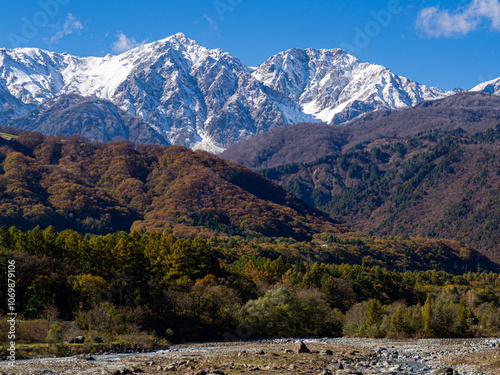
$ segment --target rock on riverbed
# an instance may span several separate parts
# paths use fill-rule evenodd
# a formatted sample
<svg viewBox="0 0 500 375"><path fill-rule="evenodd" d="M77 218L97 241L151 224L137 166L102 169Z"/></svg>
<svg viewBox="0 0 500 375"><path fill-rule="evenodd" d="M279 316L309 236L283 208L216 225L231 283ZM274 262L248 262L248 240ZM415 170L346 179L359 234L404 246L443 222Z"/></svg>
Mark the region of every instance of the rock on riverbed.
<svg viewBox="0 0 500 375"><path fill-rule="evenodd" d="M148 354L95 356L91 359L82 357L37 359L16 362L14 367L0 361L0 374L15 375L61 374L104 375L148 374L217 375L254 373L259 374L305 374L342 375L346 374L371 375L432 375L464 375L495 374L495 372L472 365L467 367L456 361L458 357L479 355L482 359L499 352L500 339L436 340L381 340L340 338L342 339L326 339L304 340L298 347L307 347L310 353L298 353L292 352L297 340L289 339L252 341L246 342L184 345L174 346L167 350Z"/></svg>

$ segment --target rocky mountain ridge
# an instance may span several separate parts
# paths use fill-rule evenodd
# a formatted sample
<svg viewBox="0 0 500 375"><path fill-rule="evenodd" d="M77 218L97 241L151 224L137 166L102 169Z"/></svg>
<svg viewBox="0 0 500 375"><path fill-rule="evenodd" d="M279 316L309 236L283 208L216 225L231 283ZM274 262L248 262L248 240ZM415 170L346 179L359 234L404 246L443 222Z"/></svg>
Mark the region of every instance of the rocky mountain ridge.
<svg viewBox="0 0 500 375"><path fill-rule="evenodd" d="M5 125L8 121L26 115L41 104L65 94L71 94L108 100L125 112L147 123L157 133L170 143L218 153L242 140L278 127L303 122L326 122L330 124L341 124L373 110L410 107L424 100L431 100L454 94L440 89L426 86L397 75L380 65L364 63L342 50L292 49L273 56L256 68L249 68L237 58L219 49L210 50L180 33L165 39L141 46L117 56L107 55L103 57L78 57L30 48L0 49L0 122Z"/></svg>

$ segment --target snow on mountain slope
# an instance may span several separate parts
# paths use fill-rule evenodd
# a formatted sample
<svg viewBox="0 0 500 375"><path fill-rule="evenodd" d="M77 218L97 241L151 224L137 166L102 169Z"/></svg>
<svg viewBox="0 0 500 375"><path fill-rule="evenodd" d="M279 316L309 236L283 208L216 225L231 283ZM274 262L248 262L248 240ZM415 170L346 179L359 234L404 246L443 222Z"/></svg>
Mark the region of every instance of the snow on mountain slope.
<svg viewBox="0 0 500 375"><path fill-rule="evenodd" d="M11 94L1 96L15 106L15 99L31 106L4 113L4 117L14 118L25 114L37 105L58 95L72 93L84 96L93 96L110 100L119 107L149 123L151 127L165 136L171 143L218 152L239 140L287 123L279 107L264 91L264 87L252 77L251 72L240 60L218 49L212 50L203 47L180 33L166 39L136 48L118 56L92 57L75 57L65 54L57 54L34 49L1 50L0 71L0 89Z"/></svg>
<svg viewBox="0 0 500 375"><path fill-rule="evenodd" d="M496 95L500 95L500 77L493 80L486 82L482 83L471 89L471 91L476 92L483 92Z"/></svg>
<svg viewBox="0 0 500 375"><path fill-rule="evenodd" d="M366 112L386 108L408 108L424 100L436 99L449 95L445 91L435 88L430 88L394 74L384 67L379 65L363 63L355 57L339 49L327 50L305 49L292 49L274 56L259 66L253 75L267 86L283 94L283 99L299 104L303 112L327 123L338 124L348 121ZM296 119L290 118L294 123Z"/></svg>
<svg viewBox="0 0 500 375"><path fill-rule="evenodd" d="M273 56L257 68L248 68L237 58L218 49L209 50L180 33L168 38L136 48L117 56L107 55L103 57L78 57L26 48L12 50L0 49L0 122L25 115L42 103L64 94L75 94L110 100L121 109L142 120L173 144L180 144L217 153L241 140L267 131L275 127L301 122L322 122L340 124L367 112L384 108L407 108L421 101L445 96L450 94L442 90L427 87L394 74L382 66L365 63L341 50L292 49Z"/></svg>

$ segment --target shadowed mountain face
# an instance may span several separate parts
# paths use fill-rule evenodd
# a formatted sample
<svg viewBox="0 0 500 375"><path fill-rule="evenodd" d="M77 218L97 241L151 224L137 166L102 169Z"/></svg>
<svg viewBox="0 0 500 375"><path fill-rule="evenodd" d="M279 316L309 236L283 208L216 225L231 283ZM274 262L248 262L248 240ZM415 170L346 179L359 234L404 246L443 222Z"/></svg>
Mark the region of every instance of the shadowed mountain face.
<svg viewBox="0 0 500 375"><path fill-rule="evenodd" d="M349 140L346 130L338 126L332 126L324 124L298 124L282 128L277 128L268 133L263 134L242 142L222 153L220 156L226 159L235 161L248 167L254 169L260 169L295 163L311 162L322 156L342 152L343 147Z"/></svg>
<svg viewBox="0 0 500 375"><path fill-rule="evenodd" d="M327 155L342 152L346 152L360 143L383 138L398 138L411 136L437 129L446 130L463 129L468 135L494 128L500 121L500 97L482 93L461 93L439 100L423 102L410 109L404 110L382 110L364 115L342 126L331 126L315 124L300 124L281 129L277 129L242 142L224 152L221 156L226 159L233 160L254 169L269 168L292 163L308 163Z"/></svg>
<svg viewBox="0 0 500 375"><path fill-rule="evenodd" d="M75 135L102 142L107 142L117 140L128 140L134 143L146 143L162 145L169 145L168 141L151 127L141 120L126 113L107 100L81 97L77 95L63 95L41 105L27 115L8 122L9 126L19 129L40 132L47 135Z"/></svg>

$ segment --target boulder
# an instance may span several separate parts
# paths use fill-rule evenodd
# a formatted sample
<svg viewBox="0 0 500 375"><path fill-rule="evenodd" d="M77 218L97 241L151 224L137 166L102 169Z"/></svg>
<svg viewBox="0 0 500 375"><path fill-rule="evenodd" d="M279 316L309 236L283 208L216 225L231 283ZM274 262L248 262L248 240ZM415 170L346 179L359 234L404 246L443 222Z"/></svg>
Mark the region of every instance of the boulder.
<svg viewBox="0 0 500 375"><path fill-rule="evenodd" d="M442 369L437 369L431 372L431 375L452 375L454 374L454 370L451 368L440 368Z"/></svg>
<svg viewBox="0 0 500 375"><path fill-rule="evenodd" d="M333 355L333 354L332 350L328 349L324 349L319 352L320 355L325 356L329 356Z"/></svg>
<svg viewBox="0 0 500 375"><path fill-rule="evenodd" d="M338 362L333 362L328 365L327 368L328 369L334 372L338 370L342 370L344 368L342 363Z"/></svg>
<svg viewBox="0 0 500 375"><path fill-rule="evenodd" d="M294 353L310 353L310 351L303 341L298 341L295 345L293 349Z"/></svg>
<svg viewBox="0 0 500 375"><path fill-rule="evenodd" d="M356 367L349 365L345 365L344 368L344 372L347 374L358 375L362 375L362 372L357 369Z"/></svg>
<svg viewBox="0 0 500 375"><path fill-rule="evenodd" d="M78 354L80 355L75 355L74 358L77 359L82 360L93 361L96 359L90 354Z"/></svg>
<svg viewBox="0 0 500 375"><path fill-rule="evenodd" d="M75 338L75 343L79 344L83 344L85 340L85 337L81 335L77 336Z"/></svg>

